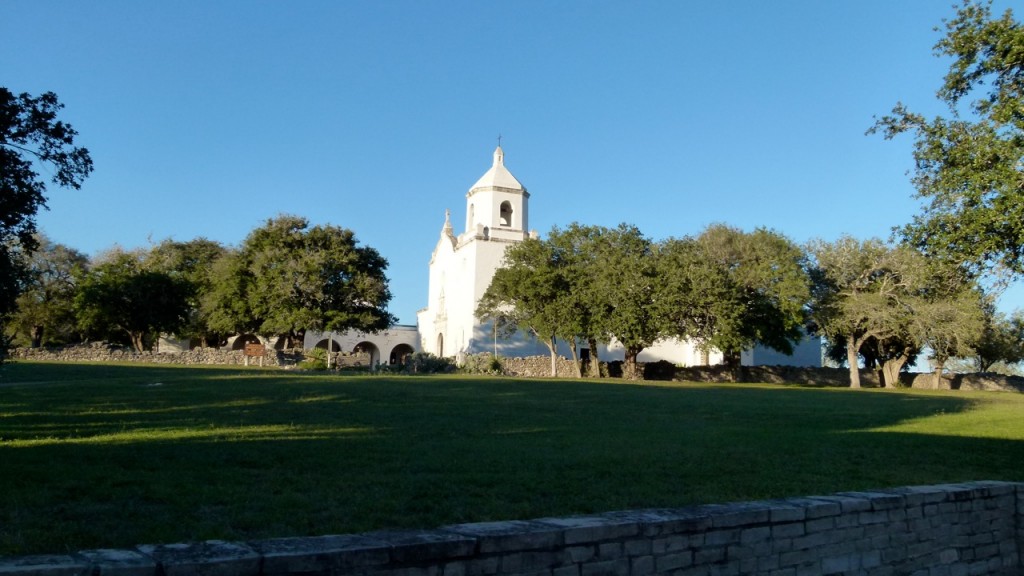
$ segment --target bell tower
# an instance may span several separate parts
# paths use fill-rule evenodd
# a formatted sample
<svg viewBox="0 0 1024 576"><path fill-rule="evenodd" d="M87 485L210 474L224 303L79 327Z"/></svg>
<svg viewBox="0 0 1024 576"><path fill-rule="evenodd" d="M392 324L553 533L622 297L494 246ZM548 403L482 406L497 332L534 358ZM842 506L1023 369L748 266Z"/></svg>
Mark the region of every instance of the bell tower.
<svg viewBox="0 0 1024 576"><path fill-rule="evenodd" d="M494 151L492 167L472 186L467 194L466 227L466 234L484 239L519 240L525 239L528 229L528 205L529 193L505 166L503 150L500 145Z"/></svg>
<svg viewBox="0 0 1024 576"><path fill-rule="evenodd" d="M505 249L528 238L528 191L504 166L504 154L500 144L494 152L492 167L467 191L466 232L455 236L448 212L429 264L428 306L416 314L422 350L448 357L494 349L495 343L490 321L475 317L476 306L488 287L495 272L502 263Z"/></svg>

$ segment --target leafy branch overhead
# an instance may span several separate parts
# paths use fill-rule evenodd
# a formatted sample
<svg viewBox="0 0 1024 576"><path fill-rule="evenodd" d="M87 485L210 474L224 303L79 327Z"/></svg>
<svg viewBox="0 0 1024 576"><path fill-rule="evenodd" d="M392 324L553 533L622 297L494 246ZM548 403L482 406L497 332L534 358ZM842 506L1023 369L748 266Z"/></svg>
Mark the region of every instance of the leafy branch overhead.
<svg viewBox="0 0 1024 576"><path fill-rule="evenodd" d="M16 300L26 281L27 259L37 246L35 217L40 208L45 208L47 181L39 173L48 170L52 184L78 189L93 169L93 163L87 149L75 146L76 131L68 124L58 119L58 112L64 107L51 91L35 97L25 93L16 95L4 87L0 87L0 318L14 310Z"/></svg>
<svg viewBox="0 0 1024 576"><path fill-rule="evenodd" d="M928 118L900 103L868 131L892 138L904 133L913 134L915 166L913 180L918 197L925 201L923 212L899 232L909 242L930 255L950 259L978 273L992 272L995 265L1017 274L1024 274L1024 29L1009 10L994 18L990 4L966 1L953 19L944 22L945 36L935 45L935 55L953 59L937 95L948 111L946 115Z"/></svg>
<svg viewBox="0 0 1024 576"><path fill-rule="evenodd" d="M39 163L51 170L51 182L60 186L78 189L84 180L93 170L93 164L87 149L74 146L74 139L78 133L69 125L56 118L63 106L54 93L48 92L36 97L23 93L17 96L0 86L0 185L0 235L7 237L14 234L25 246L33 246L35 229L34 216L45 204L46 184L37 171Z"/></svg>

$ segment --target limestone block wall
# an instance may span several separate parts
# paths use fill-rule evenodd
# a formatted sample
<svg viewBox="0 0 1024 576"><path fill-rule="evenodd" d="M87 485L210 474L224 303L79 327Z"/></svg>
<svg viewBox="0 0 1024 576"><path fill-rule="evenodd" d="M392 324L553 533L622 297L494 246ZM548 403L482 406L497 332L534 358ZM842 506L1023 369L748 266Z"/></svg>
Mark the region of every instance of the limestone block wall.
<svg viewBox="0 0 1024 576"><path fill-rule="evenodd" d="M11 359L81 362L129 362L190 365L213 365L217 364L240 365L245 363L244 351L238 350L228 350L204 348L171 353L136 352L134 350L99 343L91 345L77 345L58 348L19 348L8 351ZM264 366L278 366L285 363L272 349L264 355ZM259 358L250 358L250 364L259 364Z"/></svg>
<svg viewBox="0 0 1024 576"><path fill-rule="evenodd" d="M135 352L134 350L99 343L87 345L77 345L58 348L20 348L9 350L10 359L79 362L126 362L189 365L243 365L247 362L243 351L208 348L201 348L171 353ZM303 353L290 353L274 350L267 350L264 355L262 365L266 367L275 366L287 367L296 365L304 359ZM370 362L369 355L362 352L356 353L332 353L332 366L368 366ZM260 357L250 357L249 366L260 366Z"/></svg>
<svg viewBox="0 0 1024 576"><path fill-rule="evenodd" d="M726 575L757 574L784 576L843 574L874 575L946 575L1022 574L1021 559L1024 483L975 482L962 484L902 488L872 492L850 492L824 496L658 510L639 510L574 517L455 525L428 531L393 531L351 535L275 539L245 543L216 542L140 546L130 550L96 550L64 555L0 558L0 574L7 576L572 576Z"/></svg>
<svg viewBox="0 0 1024 576"><path fill-rule="evenodd" d="M517 377L546 378L551 377L551 363L550 356L508 357L502 356L500 360L503 374ZM559 356L556 360L557 377L563 377L568 378L575 377L572 361L566 358Z"/></svg>

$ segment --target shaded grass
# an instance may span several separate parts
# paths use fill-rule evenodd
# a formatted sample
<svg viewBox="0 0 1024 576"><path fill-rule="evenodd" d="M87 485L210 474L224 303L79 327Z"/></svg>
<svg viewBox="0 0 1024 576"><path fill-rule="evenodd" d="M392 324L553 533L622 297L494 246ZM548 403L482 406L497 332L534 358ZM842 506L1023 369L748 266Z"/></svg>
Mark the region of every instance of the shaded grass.
<svg viewBox="0 0 1024 576"><path fill-rule="evenodd" d="M20 363L0 368L0 554L19 554L218 538L231 540L435 526L458 522L527 518L643 507L661 507L981 479L1021 480L1024 475L1024 396L992 393L843 390L771 386L625 383L621 381L522 380L469 377L340 377L253 369Z"/></svg>

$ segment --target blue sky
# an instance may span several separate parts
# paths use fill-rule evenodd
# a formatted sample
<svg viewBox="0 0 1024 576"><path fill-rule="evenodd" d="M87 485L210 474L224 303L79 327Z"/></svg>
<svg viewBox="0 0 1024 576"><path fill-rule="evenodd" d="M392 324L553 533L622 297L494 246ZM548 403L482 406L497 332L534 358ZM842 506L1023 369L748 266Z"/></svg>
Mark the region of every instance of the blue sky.
<svg viewBox="0 0 1024 576"><path fill-rule="evenodd" d="M92 154L97 170L80 191L54 189L38 223L51 238L93 255L115 245L132 248L169 238L187 240L202 236L233 246L267 219L285 212L353 229L362 243L378 249L390 262L393 313L408 324L426 303L427 264L449 207L457 233L463 230L466 191L489 167L499 133L507 167L530 191L530 227L542 232L574 222L611 226L629 221L654 239L698 233L710 223L774 228L798 242L819 238L886 236L918 211L907 173L912 166L910 138L890 142L864 134L875 116L887 113L898 100L925 114L942 112L933 96L948 64L932 55L941 20L954 14L949 1L923 0L669 2L545 1L178 1L174 2L6 0L0 8L0 68L3 84L15 92L55 91L66 105L64 113ZM1024 305L1024 292L1016 286L1003 300L1005 310Z"/></svg>

